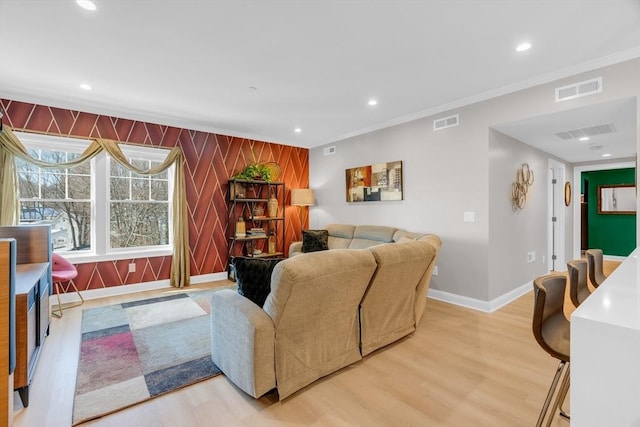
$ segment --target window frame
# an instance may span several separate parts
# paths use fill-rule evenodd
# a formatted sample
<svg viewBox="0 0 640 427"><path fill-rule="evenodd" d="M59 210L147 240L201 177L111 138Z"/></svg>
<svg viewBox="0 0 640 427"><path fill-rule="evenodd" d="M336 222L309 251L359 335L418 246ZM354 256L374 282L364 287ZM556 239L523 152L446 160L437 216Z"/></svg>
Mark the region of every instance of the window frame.
<svg viewBox="0 0 640 427"><path fill-rule="evenodd" d="M104 158L105 162L104 169L106 188L106 192L102 193L108 196L102 201L107 205L98 211L106 213L105 224L109 225L103 229L104 239L100 241L107 245L104 249L105 253L112 254L129 254L132 252L143 252L147 253L151 252L167 250L169 255L172 253L173 243L173 193L175 169L174 165L170 166L166 171L167 175L168 209L168 242L166 245L144 246L139 246L131 248L111 248L110 239L108 233L110 230L110 216L111 216L110 205L112 201L110 193L110 163L114 160L104 152L105 156L96 156L97 163ZM128 160L143 160L161 163L165 160L169 152L167 149L121 144L120 148ZM96 210L98 199L96 196Z"/></svg>
<svg viewBox="0 0 640 427"><path fill-rule="evenodd" d="M113 161L105 150L90 160L92 173L91 174L91 250L85 251L57 251L75 263L80 263L164 256L170 256L173 252L173 193L175 170L174 164L167 169L168 191L168 208L169 240L167 245L126 248L110 248L109 232L110 222L110 175L109 162ZM13 132L27 149L45 149L57 151L83 152L93 140L88 139L38 134L23 132ZM161 162L165 159L169 152L167 148L141 146L126 144L119 144L120 148L128 159L138 159L143 155L142 159ZM97 197L98 193L106 196Z"/></svg>

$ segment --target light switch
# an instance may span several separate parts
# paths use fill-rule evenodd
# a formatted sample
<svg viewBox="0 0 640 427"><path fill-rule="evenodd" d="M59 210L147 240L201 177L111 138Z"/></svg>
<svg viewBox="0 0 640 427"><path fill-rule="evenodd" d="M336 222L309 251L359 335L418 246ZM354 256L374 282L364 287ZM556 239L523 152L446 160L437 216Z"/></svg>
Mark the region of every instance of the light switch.
<svg viewBox="0 0 640 427"><path fill-rule="evenodd" d="M468 212L464 212L464 222L475 222L475 212L471 211L466 211Z"/></svg>

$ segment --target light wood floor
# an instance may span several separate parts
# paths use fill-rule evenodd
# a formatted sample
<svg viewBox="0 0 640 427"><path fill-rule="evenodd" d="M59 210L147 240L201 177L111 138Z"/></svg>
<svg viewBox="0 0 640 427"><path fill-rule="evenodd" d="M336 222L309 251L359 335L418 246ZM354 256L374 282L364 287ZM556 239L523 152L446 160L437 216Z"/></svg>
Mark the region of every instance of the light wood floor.
<svg viewBox="0 0 640 427"><path fill-rule="evenodd" d="M534 426L558 362L546 354L536 343L531 332L531 316L533 297L531 292L491 315L429 299L423 320L413 335L374 353L363 360L313 383L280 403L274 392L258 400L248 397L222 375L164 396L159 397L84 425L123 427L129 426L186 427L212 426ZM51 332L42 351L30 392L30 407L22 408L18 394L14 395L14 427L63 427L71 424L75 377L79 347L81 309L149 297L172 290L147 292L86 302L84 306L66 310L62 319L53 318ZM224 281L192 288L227 286L229 282ZM556 419L553 425L567 427L568 421ZM610 273L618 264L609 262L605 269Z"/></svg>

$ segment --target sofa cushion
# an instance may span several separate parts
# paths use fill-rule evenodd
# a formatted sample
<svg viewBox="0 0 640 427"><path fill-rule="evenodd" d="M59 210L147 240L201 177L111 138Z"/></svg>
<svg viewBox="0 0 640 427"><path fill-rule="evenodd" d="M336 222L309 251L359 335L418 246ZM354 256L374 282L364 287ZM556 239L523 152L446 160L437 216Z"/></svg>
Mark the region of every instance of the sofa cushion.
<svg viewBox="0 0 640 427"><path fill-rule="evenodd" d="M424 237L428 235L424 233L411 232L403 230L398 230L394 233L393 237L393 241L396 242L400 242L402 238L408 238L414 240L419 240Z"/></svg>
<svg viewBox="0 0 640 427"><path fill-rule="evenodd" d="M302 233L303 238L302 251L304 253L320 251L329 249L328 244L328 230L303 230Z"/></svg>
<svg viewBox="0 0 640 427"><path fill-rule="evenodd" d="M276 264L283 260L283 258L264 258L242 257L234 257L232 262L234 266L236 280L239 294L247 298L260 307L262 307L266 298L270 291L271 274Z"/></svg>
<svg viewBox="0 0 640 427"><path fill-rule="evenodd" d="M393 241L393 236L397 229L392 227L386 226L365 225L361 225L356 227L353 237L354 239L358 239L371 240L375 241L388 243Z"/></svg>

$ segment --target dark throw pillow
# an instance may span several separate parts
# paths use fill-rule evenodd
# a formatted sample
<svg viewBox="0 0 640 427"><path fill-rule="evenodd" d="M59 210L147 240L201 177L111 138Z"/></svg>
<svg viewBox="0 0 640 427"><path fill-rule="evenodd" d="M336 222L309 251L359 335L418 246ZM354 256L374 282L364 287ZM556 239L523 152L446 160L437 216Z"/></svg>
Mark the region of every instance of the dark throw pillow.
<svg viewBox="0 0 640 427"><path fill-rule="evenodd" d="M328 230L303 230L302 233L303 240L302 249L303 253L319 251L328 250Z"/></svg>
<svg viewBox="0 0 640 427"><path fill-rule="evenodd" d="M239 294L247 298L259 306L262 307L270 291L270 283L272 271L276 264L285 258L263 258L241 257L234 257L232 261L235 272L235 276Z"/></svg>

